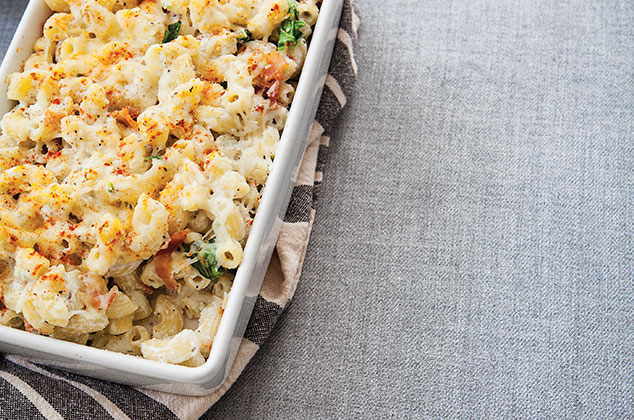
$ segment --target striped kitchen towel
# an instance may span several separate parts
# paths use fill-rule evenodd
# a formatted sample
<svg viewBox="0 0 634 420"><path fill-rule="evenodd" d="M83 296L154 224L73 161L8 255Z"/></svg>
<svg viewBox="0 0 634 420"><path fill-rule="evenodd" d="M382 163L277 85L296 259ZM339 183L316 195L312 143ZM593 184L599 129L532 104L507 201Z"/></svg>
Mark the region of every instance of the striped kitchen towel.
<svg viewBox="0 0 634 420"><path fill-rule="evenodd" d="M182 396L129 387L72 374L32 362L17 356L0 356L0 419L74 419L87 418L95 420L106 419L198 419L228 390L269 335L282 311L293 295L299 279L315 213L314 206L322 179L322 173L328 152L329 139L328 133L337 116L345 105L357 73L357 66L354 56L359 20L350 0L346 0L331 66L316 119L311 131L309 142L275 251L249 323L230 374L223 385L212 395L201 397Z"/></svg>

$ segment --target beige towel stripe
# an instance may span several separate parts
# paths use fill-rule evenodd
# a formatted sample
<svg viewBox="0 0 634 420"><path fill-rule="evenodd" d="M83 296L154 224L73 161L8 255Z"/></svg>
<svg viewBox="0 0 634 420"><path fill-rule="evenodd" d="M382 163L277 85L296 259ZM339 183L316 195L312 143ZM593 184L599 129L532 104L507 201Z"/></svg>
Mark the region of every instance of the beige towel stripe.
<svg viewBox="0 0 634 420"><path fill-rule="evenodd" d="M356 77L358 73L358 69L356 61L354 55L353 46L353 42L349 34L344 30L340 28L338 32L337 38L347 47L350 59L351 66Z"/></svg>
<svg viewBox="0 0 634 420"><path fill-rule="evenodd" d="M30 401L34 404L38 411L48 420L64 420L62 416L44 398L28 384L21 379L7 372L0 371L0 377L4 379L13 386Z"/></svg>
<svg viewBox="0 0 634 420"><path fill-rule="evenodd" d="M311 208L309 222L306 224L285 224L281 230L276 247L277 252L279 256L284 277L285 291L284 297L285 301L283 307L291 299L294 294L298 283L307 249L312 225L314 221L315 211Z"/></svg>
<svg viewBox="0 0 634 420"><path fill-rule="evenodd" d="M125 420L131 420L119 407L98 391L83 384L57 375L43 369L36 365L25 360L20 357L12 356L7 356L7 359L16 364L26 368L34 372L41 374L50 378L63 381L84 392L91 397L104 408L104 410L116 419Z"/></svg>
<svg viewBox="0 0 634 420"><path fill-rule="evenodd" d="M212 405L228 390L238 377L260 347L246 339L242 339L236 358L227 378L220 388L210 395L198 397L178 395L155 391L145 390L139 390L167 407L180 419L195 419L200 417Z"/></svg>
<svg viewBox="0 0 634 420"><path fill-rule="evenodd" d="M308 142L295 184L296 185L312 185L314 182L315 168L318 156L320 140L320 137L323 132L323 128L318 124L314 123L311 129L310 136Z"/></svg>
<svg viewBox="0 0 634 420"><path fill-rule="evenodd" d="M347 99L340 86L336 79L329 74L326 79L325 85L330 89L342 108L346 105Z"/></svg>

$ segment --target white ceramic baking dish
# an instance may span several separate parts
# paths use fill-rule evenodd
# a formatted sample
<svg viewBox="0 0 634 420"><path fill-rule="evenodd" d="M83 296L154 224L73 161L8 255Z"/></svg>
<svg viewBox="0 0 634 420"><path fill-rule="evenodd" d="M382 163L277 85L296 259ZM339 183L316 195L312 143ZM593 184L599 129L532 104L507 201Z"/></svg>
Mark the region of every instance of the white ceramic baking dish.
<svg viewBox="0 0 634 420"><path fill-rule="evenodd" d="M274 247L306 144L308 136L321 96L335 41L343 0L323 0L319 18L313 33L304 67L270 175L244 251L243 261L238 270L208 361L200 367L192 368L165 364L46 337L7 327L0 326L0 352L22 355L32 360L84 375L121 383L179 394L202 395L211 393L221 385L230 369L248 322ZM43 24L52 13L43 0L30 0L0 69L0 116L9 111L15 104L6 98L8 74L21 70L24 61L30 56L35 40L41 36Z"/></svg>

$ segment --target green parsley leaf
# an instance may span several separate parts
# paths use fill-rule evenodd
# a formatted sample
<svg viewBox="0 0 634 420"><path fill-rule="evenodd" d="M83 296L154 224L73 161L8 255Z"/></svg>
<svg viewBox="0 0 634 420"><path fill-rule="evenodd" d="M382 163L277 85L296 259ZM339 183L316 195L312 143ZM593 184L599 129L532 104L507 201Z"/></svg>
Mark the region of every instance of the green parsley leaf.
<svg viewBox="0 0 634 420"><path fill-rule="evenodd" d="M172 41L176 39L181 28L181 22L180 20L172 24L168 25L168 29L165 31L164 36L162 43L167 43Z"/></svg>
<svg viewBox="0 0 634 420"><path fill-rule="evenodd" d="M107 192L109 193L113 193L114 191L114 186L112 182L107 186Z"/></svg>
<svg viewBox="0 0 634 420"><path fill-rule="evenodd" d="M250 31L246 28L239 31L237 36L238 48L252 39L252 35Z"/></svg>
<svg viewBox="0 0 634 420"><path fill-rule="evenodd" d="M184 249L189 257L196 256L197 260L192 265L201 275L211 280L215 284L222 275L224 274L225 270L218 262L216 256L217 245L213 242L206 243L204 242L195 242L191 244L183 244Z"/></svg>
<svg viewBox="0 0 634 420"><path fill-rule="evenodd" d="M291 48L297 44L303 35L300 29L307 25L305 22L299 19L295 1L288 1L288 9L289 17L282 22L278 30L278 50L282 51L289 47Z"/></svg>
<svg viewBox="0 0 634 420"><path fill-rule="evenodd" d="M146 161L157 160L163 160L163 158L164 157L156 155L158 156L149 156L145 158Z"/></svg>

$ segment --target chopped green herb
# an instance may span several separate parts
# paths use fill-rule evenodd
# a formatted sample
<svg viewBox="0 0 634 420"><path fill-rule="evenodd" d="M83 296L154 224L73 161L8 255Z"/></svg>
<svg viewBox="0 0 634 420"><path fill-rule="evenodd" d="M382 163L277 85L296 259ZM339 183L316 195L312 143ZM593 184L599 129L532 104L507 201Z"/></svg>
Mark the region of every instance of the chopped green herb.
<svg viewBox="0 0 634 420"><path fill-rule="evenodd" d="M157 160L163 160L163 158L164 157L156 155L158 156L149 156L145 158L146 161Z"/></svg>
<svg viewBox="0 0 634 420"><path fill-rule="evenodd" d="M299 19L295 1L288 1L288 11L289 17L282 22L278 30L278 50L282 51L289 47L291 48L297 44L304 34L299 30L307 24L303 21Z"/></svg>
<svg viewBox="0 0 634 420"><path fill-rule="evenodd" d="M218 262L216 257L217 245L213 242L206 243L204 242L195 242L189 245L184 243L183 246L188 256L191 257L196 256L197 260L192 265L201 275L209 279L214 283L224 274L225 270Z"/></svg>
<svg viewBox="0 0 634 420"><path fill-rule="evenodd" d="M165 31L164 36L162 43L167 43L172 41L176 39L180 30L181 26L181 22L180 20L172 24L168 25L168 29Z"/></svg>
<svg viewBox="0 0 634 420"><path fill-rule="evenodd" d="M114 186L112 182L110 183L109 184L107 188L107 192L109 193L113 193L114 191Z"/></svg>
<svg viewBox="0 0 634 420"><path fill-rule="evenodd" d="M76 77L84 77L86 76L82 73L78 73Z"/></svg>
<svg viewBox="0 0 634 420"><path fill-rule="evenodd" d="M238 46L239 47L246 43L252 39L252 35L250 31L247 29L243 29L239 31L237 36Z"/></svg>

